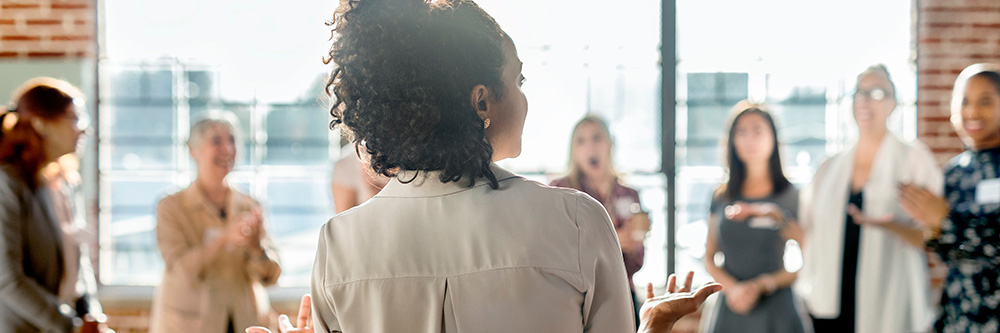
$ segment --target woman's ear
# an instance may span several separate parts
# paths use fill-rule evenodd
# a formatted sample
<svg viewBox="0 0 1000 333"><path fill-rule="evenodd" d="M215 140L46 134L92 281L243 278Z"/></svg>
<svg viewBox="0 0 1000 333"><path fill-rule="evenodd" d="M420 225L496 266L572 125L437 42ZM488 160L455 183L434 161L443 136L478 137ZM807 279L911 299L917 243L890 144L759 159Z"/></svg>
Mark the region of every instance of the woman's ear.
<svg viewBox="0 0 1000 333"><path fill-rule="evenodd" d="M474 86L470 93L470 102L480 118L485 120L490 118L489 110L490 112L489 90L483 84L479 84Z"/></svg>
<svg viewBox="0 0 1000 333"><path fill-rule="evenodd" d="M42 136L46 136L44 134L44 130L45 126L44 121L38 117L33 117L30 122L31 125L35 132Z"/></svg>

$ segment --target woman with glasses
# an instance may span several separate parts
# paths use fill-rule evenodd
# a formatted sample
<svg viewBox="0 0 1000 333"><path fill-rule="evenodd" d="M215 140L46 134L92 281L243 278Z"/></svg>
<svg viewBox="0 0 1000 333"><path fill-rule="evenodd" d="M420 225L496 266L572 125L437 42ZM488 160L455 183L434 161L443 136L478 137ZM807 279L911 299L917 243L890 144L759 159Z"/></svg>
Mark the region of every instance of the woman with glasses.
<svg viewBox="0 0 1000 333"><path fill-rule="evenodd" d="M928 188L934 193L941 193L942 176L932 153L921 143L905 143L887 130L886 121L897 105L895 88L885 67L876 64L858 75L853 101L853 112L859 132L858 141L847 149L825 161L818 169L812 181L802 192L800 203L800 222L805 230L804 253L804 268L799 272L798 286L813 317L816 332L918 332L928 330L933 316L928 298L930 292L927 263L922 234L924 229L900 208L898 194L899 184L912 184Z"/></svg>
<svg viewBox="0 0 1000 333"><path fill-rule="evenodd" d="M64 261L73 260L64 254L63 233L57 220L48 183L52 179L45 179L41 170L62 156L74 152L84 129L80 120L83 109L83 94L67 82L50 78L36 78L25 83L15 93L12 109L0 115L0 332L71 332L74 328L74 317L78 317L70 303L75 301L59 297L73 292L61 289L74 285L61 283L66 275Z"/></svg>

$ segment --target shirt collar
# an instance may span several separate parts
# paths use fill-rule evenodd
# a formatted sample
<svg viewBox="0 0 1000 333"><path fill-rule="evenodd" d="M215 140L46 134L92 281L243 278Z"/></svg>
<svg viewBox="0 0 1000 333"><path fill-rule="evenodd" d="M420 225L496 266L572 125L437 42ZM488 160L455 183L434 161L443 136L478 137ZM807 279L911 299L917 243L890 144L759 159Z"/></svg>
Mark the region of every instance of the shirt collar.
<svg viewBox="0 0 1000 333"><path fill-rule="evenodd" d="M468 179L464 178L456 182L450 182L444 183L440 181L441 171L416 171L408 170L401 172L390 180L386 186L374 197L378 198L401 197L427 197L448 195L483 186L489 186L490 182L484 177L477 178L471 187ZM503 190L505 180L521 177L491 162L490 167Z"/></svg>

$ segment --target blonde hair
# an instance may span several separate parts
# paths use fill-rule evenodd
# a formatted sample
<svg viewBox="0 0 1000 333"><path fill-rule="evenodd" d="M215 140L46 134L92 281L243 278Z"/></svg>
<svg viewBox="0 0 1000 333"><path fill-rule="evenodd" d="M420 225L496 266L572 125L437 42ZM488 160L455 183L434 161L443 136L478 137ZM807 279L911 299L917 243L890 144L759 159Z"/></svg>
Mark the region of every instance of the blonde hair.
<svg viewBox="0 0 1000 333"><path fill-rule="evenodd" d="M875 64L870 66L863 71L856 77L856 81L860 81L863 76L870 75L875 75L883 78L888 84L891 91L887 92L892 96L892 100L897 100L896 93L896 88L887 68L884 64Z"/></svg>
<svg viewBox="0 0 1000 333"><path fill-rule="evenodd" d="M606 136L611 143L611 147L609 153L613 157L614 146L613 141L609 127L606 121L598 115L588 114L578 121L575 125L571 134L570 143L569 163L568 167L569 171L567 178L572 189L582 190L582 174L581 169L573 157L575 152L574 143L576 135L580 128L585 124L592 124L597 125L598 129ZM608 164L608 172L617 182L618 176L614 168L613 158Z"/></svg>

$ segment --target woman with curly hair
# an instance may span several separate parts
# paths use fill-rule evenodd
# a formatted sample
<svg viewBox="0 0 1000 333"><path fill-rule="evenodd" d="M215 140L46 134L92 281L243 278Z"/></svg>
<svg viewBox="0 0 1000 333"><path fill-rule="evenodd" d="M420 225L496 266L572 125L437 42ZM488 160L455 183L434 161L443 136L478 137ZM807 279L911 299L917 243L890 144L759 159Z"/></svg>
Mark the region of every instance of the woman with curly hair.
<svg viewBox="0 0 1000 333"><path fill-rule="evenodd" d="M527 106L519 57L512 41L490 16L471 1L363 0L342 2L333 22L336 39L329 54L336 66L328 86L336 98L332 108L333 124L348 132L369 157L373 171L392 178L382 191L366 202L336 216L322 227L312 278L312 310L316 330L323 332L635 332L633 312L621 253L609 216L599 202L577 190L548 187L498 167L493 161L519 156ZM722 286L710 285L692 294L689 280L683 293L656 299L645 314L648 331L665 332L682 315L694 311L702 300ZM308 316L300 313L299 326L308 326Z"/></svg>

